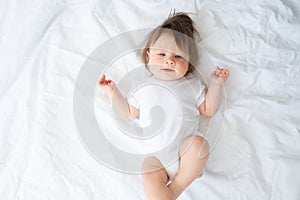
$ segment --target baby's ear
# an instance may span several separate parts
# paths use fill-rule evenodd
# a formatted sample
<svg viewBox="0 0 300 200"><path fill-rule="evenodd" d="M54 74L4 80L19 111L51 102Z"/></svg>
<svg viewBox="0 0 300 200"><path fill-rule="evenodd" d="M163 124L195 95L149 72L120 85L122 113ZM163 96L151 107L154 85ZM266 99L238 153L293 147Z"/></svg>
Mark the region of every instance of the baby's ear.
<svg viewBox="0 0 300 200"><path fill-rule="evenodd" d="M146 63L150 62L149 61L150 55L149 49L146 53L146 57L145 60L146 58Z"/></svg>

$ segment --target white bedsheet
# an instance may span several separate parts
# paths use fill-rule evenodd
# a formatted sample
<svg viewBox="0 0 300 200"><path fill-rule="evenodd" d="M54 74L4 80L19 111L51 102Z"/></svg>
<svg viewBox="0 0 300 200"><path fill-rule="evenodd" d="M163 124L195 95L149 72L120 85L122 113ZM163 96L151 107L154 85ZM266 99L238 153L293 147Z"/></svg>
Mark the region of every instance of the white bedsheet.
<svg viewBox="0 0 300 200"><path fill-rule="evenodd" d="M217 115L225 120L220 139L213 138L217 143L212 150L204 175L198 179L181 195L180 199L192 200L205 199L249 199L296 200L300 198L300 109L300 6L297 0L249 1L230 0L221 2L217 0L188 1L174 0L170 1L98 0L34 0L30 1L2 0L0 4L0 199L109 199L145 199L139 175L133 175L117 172L100 164L85 150L77 134L73 116L73 94L75 81L81 67L92 51L109 38L123 32L157 25L165 19L171 9L192 13L201 37L199 44L204 47L209 56L209 60L203 58L200 65L206 80L213 69L212 63L223 65L230 70L230 76L225 86L226 93L222 107Z"/></svg>

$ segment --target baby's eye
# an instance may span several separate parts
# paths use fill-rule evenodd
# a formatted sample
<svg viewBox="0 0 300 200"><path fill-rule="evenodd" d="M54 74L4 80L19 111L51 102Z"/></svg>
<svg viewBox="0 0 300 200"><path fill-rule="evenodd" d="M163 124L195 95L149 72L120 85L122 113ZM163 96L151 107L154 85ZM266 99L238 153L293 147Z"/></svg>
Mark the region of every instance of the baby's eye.
<svg viewBox="0 0 300 200"><path fill-rule="evenodd" d="M164 56L165 56L165 53L160 53L157 55Z"/></svg>
<svg viewBox="0 0 300 200"><path fill-rule="evenodd" d="M175 58L183 58L179 55L175 55Z"/></svg>

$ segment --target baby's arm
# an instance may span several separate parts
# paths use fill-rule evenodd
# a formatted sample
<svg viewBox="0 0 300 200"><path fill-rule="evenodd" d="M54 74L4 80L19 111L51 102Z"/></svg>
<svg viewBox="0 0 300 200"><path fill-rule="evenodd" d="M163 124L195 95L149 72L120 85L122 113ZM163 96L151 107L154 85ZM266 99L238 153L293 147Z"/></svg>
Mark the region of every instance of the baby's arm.
<svg viewBox="0 0 300 200"><path fill-rule="evenodd" d="M136 108L130 105L118 89L113 81L108 79L108 80L105 79L105 75L103 74L98 82L99 86L103 92L107 95L113 107L114 111L116 111L121 119L128 121L131 120L135 119L139 114L139 110Z"/></svg>
<svg viewBox="0 0 300 200"><path fill-rule="evenodd" d="M221 69L218 67L216 67L216 70L212 73L209 86L206 94L205 101L198 107L200 114L206 116L210 117L211 116L216 112L219 107L222 93L222 86L224 82L225 82L229 75L229 71L226 69Z"/></svg>

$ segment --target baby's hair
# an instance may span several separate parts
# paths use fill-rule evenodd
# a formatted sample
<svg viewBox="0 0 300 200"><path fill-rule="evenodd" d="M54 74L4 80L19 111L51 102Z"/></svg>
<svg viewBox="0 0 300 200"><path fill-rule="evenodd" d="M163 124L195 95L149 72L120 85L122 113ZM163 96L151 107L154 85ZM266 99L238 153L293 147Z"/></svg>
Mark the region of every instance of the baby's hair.
<svg viewBox="0 0 300 200"><path fill-rule="evenodd" d="M152 45L157 41L161 34L169 30L171 31L175 39L176 43L180 49L189 54L189 64L187 73L192 72L196 69L194 65L197 65L199 57L196 45L194 38L197 33L198 36L198 33L191 18L185 13L181 12L177 13L174 12L169 14L169 17L160 25L150 32L147 39L145 48L143 50L142 54L142 58L145 64L147 64L147 53Z"/></svg>

